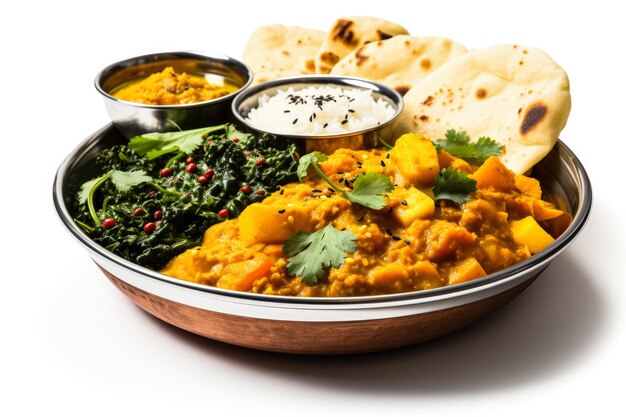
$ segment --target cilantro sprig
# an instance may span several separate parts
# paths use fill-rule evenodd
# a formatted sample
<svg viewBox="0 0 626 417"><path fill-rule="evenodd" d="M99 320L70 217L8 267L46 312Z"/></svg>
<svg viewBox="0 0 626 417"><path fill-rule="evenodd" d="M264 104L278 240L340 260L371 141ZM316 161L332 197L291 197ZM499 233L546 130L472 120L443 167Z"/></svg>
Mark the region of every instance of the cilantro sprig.
<svg viewBox="0 0 626 417"><path fill-rule="evenodd" d="M293 276L299 276L306 285L315 285L328 267L338 268L344 263L348 253L354 253L356 249L356 235L348 231L336 229L329 223L327 226L313 233L299 232L292 234L283 246L283 250L289 257L287 267L288 273Z"/></svg>
<svg viewBox="0 0 626 417"><path fill-rule="evenodd" d="M467 173L451 168L445 168L435 177L435 184L432 190L433 192L435 201L440 200L450 200L458 204L462 204L470 200L469 195L477 191L476 180L469 177Z"/></svg>
<svg viewBox="0 0 626 417"><path fill-rule="evenodd" d="M376 210L380 210L388 204L385 198L385 194L393 190L393 185L388 176L381 174L370 172L358 175L355 180L352 191L346 191L341 189L326 176L321 169L318 164L328 159L327 155L316 151L305 155L300 158L297 174L300 180L308 175L308 168L312 167L320 177L342 197L355 204Z"/></svg>
<svg viewBox="0 0 626 417"><path fill-rule="evenodd" d="M473 164L478 165L482 164L485 160L491 156L497 156L502 155L503 147L494 140L487 137L481 137L475 142L471 142L469 137L465 131L458 131L451 129L446 131L445 138L438 139L432 142L438 150L444 150L452 155L463 159Z"/></svg>
<svg viewBox="0 0 626 417"><path fill-rule="evenodd" d="M146 156L147 160L152 160L156 158L169 153L176 152L183 154L190 154L202 144L207 135L213 132L226 129L227 134L231 133L229 126L224 124L206 128L202 128L175 132L166 132L162 133L156 132L152 133L148 133L131 138L128 146L141 156Z"/></svg>

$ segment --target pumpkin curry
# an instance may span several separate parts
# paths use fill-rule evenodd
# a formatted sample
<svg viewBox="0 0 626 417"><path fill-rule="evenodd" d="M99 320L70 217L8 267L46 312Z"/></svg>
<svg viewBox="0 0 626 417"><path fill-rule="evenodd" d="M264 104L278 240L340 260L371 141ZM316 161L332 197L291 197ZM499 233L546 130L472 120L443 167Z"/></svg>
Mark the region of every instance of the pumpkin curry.
<svg viewBox="0 0 626 417"><path fill-rule="evenodd" d="M192 74L176 72L173 67L166 67L160 72L152 74L145 78L132 81L121 86L110 93L120 100L152 105L175 105L196 103L211 100L228 95L239 88L224 81L222 85L209 83L204 76Z"/></svg>
<svg viewBox="0 0 626 417"><path fill-rule="evenodd" d="M368 296L422 290L470 281L513 265L544 249L568 226L571 219L568 213L543 200L539 182L534 178L515 174L506 168L496 155L489 157L479 165L470 163L434 146L428 137L416 134L407 134L398 139L391 150L360 150L340 149L318 163L301 182L286 185L261 202L248 206L237 219L227 220L206 230L202 245L191 249L174 258L161 272L170 276L197 283L233 290L276 295L322 297ZM372 175L389 182L389 190L381 194L382 208L358 202L366 187L375 187L366 183L358 193L356 183ZM451 173L473 187L466 197L458 199L448 191L442 193L440 181L444 172ZM306 271L307 263L324 271L308 280L294 271ZM335 246L326 239L331 236L344 242ZM297 259L289 255L303 248Z"/></svg>

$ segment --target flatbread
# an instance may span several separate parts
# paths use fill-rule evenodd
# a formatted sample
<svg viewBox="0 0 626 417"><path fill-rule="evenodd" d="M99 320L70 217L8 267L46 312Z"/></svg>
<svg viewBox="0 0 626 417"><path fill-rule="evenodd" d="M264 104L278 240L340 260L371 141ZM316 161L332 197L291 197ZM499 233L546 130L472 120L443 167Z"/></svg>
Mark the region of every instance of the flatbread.
<svg viewBox="0 0 626 417"><path fill-rule="evenodd" d="M460 44L446 38L436 37L415 37L408 35L398 35L388 39L369 43L361 46L346 56L332 68L331 74L362 77L385 84L395 89L403 96L417 82L450 60L467 52L466 48Z"/></svg>
<svg viewBox="0 0 626 417"><path fill-rule="evenodd" d="M244 49L243 60L252 70L255 75L254 84L286 76L315 73L314 60L325 36L325 32L317 30L298 27L289 27L278 24L259 27L250 37Z"/></svg>
<svg viewBox="0 0 626 417"><path fill-rule="evenodd" d="M356 16L337 19L332 26L331 30L327 33L320 48L315 57L315 72L325 74L329 74L333 66L350 53L359 47L367 43L387 39L400 34L408 34L408 31L398 24L379 18L363 16Z"/></svg>
<svg viewBox="0 0 626 417"><path fill-rule="evenodd" d="M407 132L417 132L428 135L433 139L442 138L447 129L465 130L474 141L481 136L488 136L504 145L503 163L515 173L524 173L545 156L553 147L566 123L571 107L568 77L564 70L542 50L514 45L503 45L469 52L452 60L416 84L404 97L405 109L392 129L396 137Z"/></svg>

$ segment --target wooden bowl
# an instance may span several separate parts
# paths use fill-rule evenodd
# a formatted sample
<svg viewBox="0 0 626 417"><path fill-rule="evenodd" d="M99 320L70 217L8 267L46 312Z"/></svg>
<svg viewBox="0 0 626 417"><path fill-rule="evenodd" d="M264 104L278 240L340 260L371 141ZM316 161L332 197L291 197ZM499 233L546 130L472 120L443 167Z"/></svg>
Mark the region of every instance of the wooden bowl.
<svg viewBox="0 0 626 417"><path fill-rule="evenodd" d="M546 158L535 167L535 175L542 183L546 195L574 216L568 229L545 250L509 268L466 283L424 291L378 296L342 298L304 298L245 293L204 286L172 278L132 263L109 252L94 242L74 223L63 198L73 192L91 174L87 168L102 149L124 142L124 138L111 124L96 132L79 145L58 168L53 187L53 198L56 210L63 224L74 238L83 246L113 284L130 299L147 312L175 326L206 337L237 345L264 350L302 354L342 354L384 350L429 340L464 328L502 306L523 291L579 234L587 220L591 206L591 185L584 169L574 154L560 141Z"/></svg>

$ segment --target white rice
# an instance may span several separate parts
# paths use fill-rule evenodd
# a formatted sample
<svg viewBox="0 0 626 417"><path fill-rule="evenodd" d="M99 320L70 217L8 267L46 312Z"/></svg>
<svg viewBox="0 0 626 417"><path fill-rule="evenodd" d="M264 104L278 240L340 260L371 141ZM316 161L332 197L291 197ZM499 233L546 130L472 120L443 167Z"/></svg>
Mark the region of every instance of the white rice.
<svg viewBox="0 0 626 417"><path fill-rule="evenodd" d="M263 95L259 97L258 106L250 110L247 121L263 130L279 133L313 135L336 134L358 131L374 127L391 119L395 112L394 108L387 102L382 99L375 99L372 95L372 90L367 90L323 86L325 87L309 87L295 91L292 87L285 90L280 90L273 96Z"/></svg>

